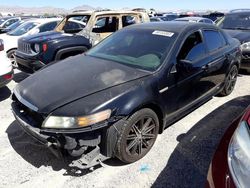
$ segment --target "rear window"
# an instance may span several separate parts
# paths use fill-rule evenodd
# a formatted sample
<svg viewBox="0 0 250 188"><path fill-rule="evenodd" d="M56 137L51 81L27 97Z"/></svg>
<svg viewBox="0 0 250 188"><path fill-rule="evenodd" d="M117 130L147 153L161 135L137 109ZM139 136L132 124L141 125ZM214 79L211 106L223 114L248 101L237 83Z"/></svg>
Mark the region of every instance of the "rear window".
<svg viewBox="0 0 250 188"><path fill-rule="evenodd" d="M220 48L221 48L226 45L226 42L221 33L217 31L209 30L205 30L204 32L204 36L209 52L216 50Z"/></svg>

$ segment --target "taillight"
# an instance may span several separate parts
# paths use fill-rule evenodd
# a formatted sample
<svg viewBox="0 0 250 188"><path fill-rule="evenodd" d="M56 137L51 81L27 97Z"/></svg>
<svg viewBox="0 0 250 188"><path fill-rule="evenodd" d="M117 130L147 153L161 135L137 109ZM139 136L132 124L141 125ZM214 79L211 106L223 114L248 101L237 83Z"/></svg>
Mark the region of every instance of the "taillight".
<svg viewBox="0 0 250 188"><path fill-rule="evenodd" d="M2 39L0 39L0 51L3 51L4 49L4 43Z"/></svg>
<svg viewBox="0 0 250 188"><path fill-rule="evenodd" d="M7 74L3 76L5 80L6 79L7 80L12 78L14 76L11 74Z"/></svg>
<svg viewBox="0 0 250 188"><path fill-rule="evenodd" d="M247 122L247 123L250 127L250 106L244 115L242 120Z"/></svg>
<svg viewBox="0 0 250 188"><path fill-rule="evenodd" d="M43 52L46 52L48 48L48 45L46 43L42 45Z"/></svg>

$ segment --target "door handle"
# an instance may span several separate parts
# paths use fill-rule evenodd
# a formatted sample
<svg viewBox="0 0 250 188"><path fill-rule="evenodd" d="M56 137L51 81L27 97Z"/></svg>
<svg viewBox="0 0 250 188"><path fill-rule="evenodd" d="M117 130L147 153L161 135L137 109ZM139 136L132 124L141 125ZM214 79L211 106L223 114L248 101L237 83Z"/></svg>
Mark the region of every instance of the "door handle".
<svg viewBox="0 0 250 188"><path fill-rule="evenodd" d="M208 69L210 65L208 63L207 65L203 65L202 68L202 70L207 70Z"/></svg>

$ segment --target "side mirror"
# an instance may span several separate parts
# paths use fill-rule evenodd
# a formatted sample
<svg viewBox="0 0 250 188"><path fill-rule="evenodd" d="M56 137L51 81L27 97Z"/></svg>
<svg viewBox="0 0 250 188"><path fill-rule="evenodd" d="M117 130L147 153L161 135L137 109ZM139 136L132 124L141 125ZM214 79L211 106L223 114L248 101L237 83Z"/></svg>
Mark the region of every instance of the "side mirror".
<svg viewBox="0 0 250 188"><path fill-rule="evenodd" d="M192 61L185 59L181 59L183 60L179 60L177 63L177 69L181 71L182 72L186 72L186 73L191 71L193 67L192 62Z"/></svg>
<svg viewBox="0 0 250 188"><path fill-rule="evenodd" d="M189 60L185 59L182 59L178 61L179 64L184 65L192 64L193 63Z"/></svg>

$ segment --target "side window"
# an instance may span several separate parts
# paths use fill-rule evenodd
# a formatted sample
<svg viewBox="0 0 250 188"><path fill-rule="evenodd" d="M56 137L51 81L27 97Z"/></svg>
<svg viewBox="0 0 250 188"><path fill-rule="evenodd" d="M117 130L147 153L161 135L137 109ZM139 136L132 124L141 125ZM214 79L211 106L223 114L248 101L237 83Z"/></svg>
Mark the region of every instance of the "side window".
<svg viewBox="0 0 250 188"><path fill-rule="evenodd" d="M197 31L188 36L183 45L177 57L177 61L180 60L185 60L194 61L198 59L206 54L206 51L204 43L202 42L202 38L200 34L201 33Z"/></svg>
<svg viewBox="0 0 250 188"><path fill-rule="evenodd" d="M223 37L220 32L211 30L205 30L204 32L204 36L209 52L216 50L220 48L221 48L226 45L226 42L224 38Z"/></svg>
<svg viewBox="0 0 250 188"><path fill-rule="evenodd" d="M92 31L92 32L97 33L116 32L114 31L118 30L119 20L117 17L113 16L114 17L101 17L97 19Z"/></svg>
<svg viewBox="0 0 250 188"><path fill-rule="evenodd" d="M136 22L136 17L131 15L126 15L128 16L122 16L122 26L125 27L129 25L135 24Z"/></svg>
<svg viewBox="0 0 250 188"><path fill-rule="evenodd" d="M57 26L58 22L56 21L48 23L47 23L39 27L40 33L42 32L51 31L52 30Z"/></svg>

